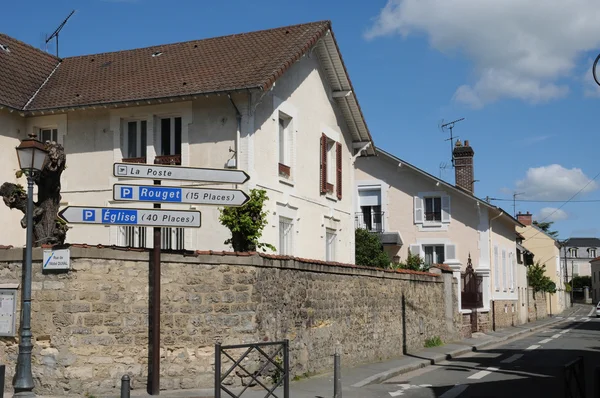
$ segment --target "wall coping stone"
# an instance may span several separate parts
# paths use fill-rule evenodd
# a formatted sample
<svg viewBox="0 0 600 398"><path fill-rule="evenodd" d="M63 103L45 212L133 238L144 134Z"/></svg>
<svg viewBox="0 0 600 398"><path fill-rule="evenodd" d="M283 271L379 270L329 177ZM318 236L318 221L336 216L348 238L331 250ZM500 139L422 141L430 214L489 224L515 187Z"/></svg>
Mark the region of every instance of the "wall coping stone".
<svg viewBox="0 0 600 398"><path fill-rule="evenodd" d="M438 283L444 283L437 273L407 270L398 270L369 267L295 257L253 252L201 251L175 251L163 250L161 256L161 263L184 263L216 265L222 264L298 270L299 271L360 276L390 279L397 279ZM70 259L86 258L91 259L122 260L148 262L151 254L151 249L100 245L94 246L83 244L68 244L60 246L54 246L53 249L70 248ZM24 249L10 246L0 246L0 262L19 262L23 260ZM38 248L34 248L32 255L33 261L41 262L43 258L43 249L53 248L49 244Z"/></svg>

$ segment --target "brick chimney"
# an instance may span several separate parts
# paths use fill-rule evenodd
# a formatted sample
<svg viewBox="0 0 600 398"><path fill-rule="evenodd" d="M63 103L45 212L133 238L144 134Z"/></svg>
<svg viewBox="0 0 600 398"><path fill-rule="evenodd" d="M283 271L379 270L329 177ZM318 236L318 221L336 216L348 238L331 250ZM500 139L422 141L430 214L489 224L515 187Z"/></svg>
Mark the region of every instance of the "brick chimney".
<svg viewBox="0 0 600 398"><path fill-rule="evenodd" d="M527 225L532 225L532 213L531 215L528 211L526 214L523 214L519 212L517 215L517 220L524 225L529 226Z"/></svg>
<svg viewBox="0 0 600 398"><path fill-rule="evenodd" d="M455 185L460 188L474 195L474 171L473 164L474 150L470 147L468 139L464 141L464 146L460 140L457 140L453 151L455 174Z"/></svg>

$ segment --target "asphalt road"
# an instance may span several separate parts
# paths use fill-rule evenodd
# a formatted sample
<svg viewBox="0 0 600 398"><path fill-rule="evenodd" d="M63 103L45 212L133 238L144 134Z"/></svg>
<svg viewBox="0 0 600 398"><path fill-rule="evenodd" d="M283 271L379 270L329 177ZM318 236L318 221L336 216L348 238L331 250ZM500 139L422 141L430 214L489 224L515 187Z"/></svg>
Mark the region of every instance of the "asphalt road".
<svg viewBox="0 0 600 398"><path fill-rule="evenodd" d="M576 391L576 375L584 382L587 397L600 396L594 383L594 374L596 367L600 367L600 319L587 316L591 306L564 322L555 324L522 338L487 348L479 352L462 356L442 363L399 376L382 384L363 387L364 396L377 397L438 398L497 397L565 397L566 385L570 381L573 397L584 397ZM572 377L565 377L565 365L579 357L583 357L583 372L577 370Z"/></svg>

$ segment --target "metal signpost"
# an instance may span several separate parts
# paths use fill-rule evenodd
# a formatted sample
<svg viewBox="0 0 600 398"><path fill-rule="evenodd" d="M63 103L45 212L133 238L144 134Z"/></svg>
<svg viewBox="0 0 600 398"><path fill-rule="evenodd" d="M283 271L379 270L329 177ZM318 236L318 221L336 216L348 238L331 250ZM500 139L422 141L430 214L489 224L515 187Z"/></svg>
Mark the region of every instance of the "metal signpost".
<svg viewBox="0 0 600 398"><path fill-rule="evenodd" d="M201 227L201 215L199 211L161 209L161 203L173 203L230 206L241 206L248 202L249 196L241 190L229 189L177 187L161 186L161 180L169 180L203 182L218 184L242 184L249 180L248 174L241 170L232 170L124 163L113 163L113 175L118 178L137 178L153 180L154 185L135 185L118 183L113 185L113 197L115 201L153 203L153 209L143 209L83 206L68 206L59 212L59 217L66 222L72 224L145 226L154 228L152 259L152 306L151 381L148 392L152 395L158 395L160 391L160 285L161 227L196 228Z"/></svg>

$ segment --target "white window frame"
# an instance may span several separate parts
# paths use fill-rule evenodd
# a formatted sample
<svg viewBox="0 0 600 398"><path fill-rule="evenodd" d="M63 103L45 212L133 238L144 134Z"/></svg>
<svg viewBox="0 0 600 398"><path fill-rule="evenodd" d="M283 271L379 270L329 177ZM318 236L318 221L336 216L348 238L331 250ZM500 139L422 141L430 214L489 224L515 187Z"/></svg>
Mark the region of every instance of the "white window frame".
<svg viewBox="0 0 600 398"><path fill-rule="evenodd" d="M162 227L161 230L161 248L167 250L185 250L185 243L186 233L185 228L171 227Z"/></svg>
<svg viewBox="0 0 600 398"><path fill-rule="evenodd" d="M425 258L424 251L424 246L444 246L444 263L456 263L458 256L458 245L449 239L445 238L425 238L421 239L418 239L416 243L409 245L409 253L415 255L419 255L423 259Z"/></svg>
<svg viewBox="0 0 600 398"><path fill-rule="evenodd" d="M300 122L297 109L289 102L285 101L277 96L273 96L273 112L272 117L275 127L274 136L276 141L277 155L277 163L281 163L290 168L290 177L279 175L278 170L279 180L282 185L294 186L295 179L294 175L296 170L296 146L297 133L300 127ZM279 116L284 116L290 119L287 126L286 133L287 140L284 143L285 152L288 157L282 163L279 155L280 146L279 131Z"/></svg>
<svg viewBox="0 0 600 398"><path fill-rule="evenodd" d="M494 281L495 289L496 291L500 291L500 272L499 251L499 247L496 245L494 245L493 254L494 252Z"/></svg>
<svg viewBox="0 0 600 398"><path fill-rule="evenodd" d="M337 237L337 230L330 228L326 228L325 234L326 254L326 261L333 262L337 261L336 257Z"/></svg>
<svg viewBox="0 0 600 398"><path fill-rule="evenodd" d="M507 261L506 250L502 248L501 256L502 255L502 274L503 284L502 282L503 291L507 291Z"/></svg>
<svg viewBox="0 0 600 398"><path fill-rule="evenodd" d="M414 198L414 204L413 208L414 222L418 227L420 231L434 231L447 230L449 225L451 222L451 198L445 191L434 191L430 192L419 192ZM441 221L426 221L425 212L426 206L424 201L428 198L436 198L440 197L441 209Z"/></svg>
<svg viewBox="0 0 600 398"><path fill-rule="evenodd" d="M283 216L279 216L279 228L278 232L279 242L278 253L281 255L293 256L294 250L294 219Z"/></svg>
<svg viewBox="0 0 600 398"><path fill-rule="evenodd" d="M49 126L47 127L39 127L38 130L37 136L39 141L43 142L44 143L47 141L54 141L60 144L59 140L60 134L57 126ZM44 140L43 136L41 135L46 131L50 131L51 139L49 140ZM52 139L53 137L51 136L55 133L56 135L56 139Z"/></svg>
<svg viewBox="0 0 600 398"><path fill-rule="evenodd" d="M277 120L278 128L278 149L279 163L289 167L291 170L292 164L293 142L294 121L293 117L281 111L278 111L278 116ZM284 121L283 131L281 131L280 121Z"/></svg>
<svg viewBox="0 0 600 398"><path fill-rule="evenodd" d="M182 158L182 165L183 163L183 157L184 133L184 119L183 115L179 114L165 114L163 115L159 114L156 116L156 120L155 127L157 132L156 137L156 146L155 148L157 156L173 156L177 155L175 152L176 143L175 136L176 138L175 129L175 118L181 118L180 145L180 154L179 154ZM170 141L169 145L172 153L168 154L162 154L162 119L170 119Z"/></svg>
<svg viewBox="0 0 600 398"><path fill-rule="evenodd" d="M509 276L510 284L510 290L514 292L514 288L515 260L515 256L513 252L509 252L508 257Z"/></svg>
<svg viewBox="0 0 600 398"><path fill-rule="evenodd" d="M148 238L149 234L148 232L149 228L145 227L131 226L118 226L117 245L127 247L140 248L144 248L148 247ZM133 244L128 244L131 242Z"/></svg>
<svg viewBox="0 0 600 398"><path fill-rule="evenodd" d="M426 258L426 248L432 248L434 257L436 257L432 263L427 265L431 265L443 263L446 261L446 246L443 244L424 244L420 246L423 253L422 259L425 260ZM434 248L441 247L443 251L443 253L444 261L440 262L439 261L438 257L440 256L439 255Z"/></svg>
<svg viewBox="0 0 600 398"><path fill-rule="evenodd" d="M148 131L149 123L147 119L123 119L121 132L122 136L122 146L121 150L123 159L133 158L137 158L141 157L142 153L145 152L146 154L146 163L148 163L148 150L149 136ZM129 124L134 122L136 123L136 153L138 156L131 157L127 156L129 152ZM142 132L141 130L142 122L146 122L146 129L145 136L146 146L145 150L146 151L142 151Z"/></svg>
<svg viewBox="0 0 600 398"><path fill-rule="evenodd" d="M589 248L588 251L588 256L591 258L596 258L596 248Z"/></svg>

